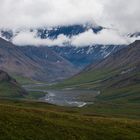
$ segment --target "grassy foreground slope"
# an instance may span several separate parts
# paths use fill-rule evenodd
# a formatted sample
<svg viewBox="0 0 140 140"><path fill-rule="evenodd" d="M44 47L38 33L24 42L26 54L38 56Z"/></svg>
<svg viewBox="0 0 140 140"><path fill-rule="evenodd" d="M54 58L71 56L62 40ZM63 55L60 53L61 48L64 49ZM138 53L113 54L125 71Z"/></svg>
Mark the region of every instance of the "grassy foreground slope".
<svg viewBox="0 0 140 140"><path fill-rule="evenodd" d="M136 120L124 119L118 119L106 117L88 116L70 112L70 110L65 108L39 103L11 101L1 101L0 106L0 140L95 140L140 140L140 122Z"/></svg>

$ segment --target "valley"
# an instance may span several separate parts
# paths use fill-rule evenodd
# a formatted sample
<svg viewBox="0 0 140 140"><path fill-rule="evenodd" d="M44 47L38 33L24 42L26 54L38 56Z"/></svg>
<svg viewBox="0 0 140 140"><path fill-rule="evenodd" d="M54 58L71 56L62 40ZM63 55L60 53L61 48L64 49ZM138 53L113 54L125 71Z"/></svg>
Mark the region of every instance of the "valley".
<svg viewBox="0 0 140 140"><path fill-rule="evenodd" d="M140 23L140 0L55 0L1 0L0 3L0 140L140 140Z"/></svg>
<svg viewBox="0 0 140 140"><path fill-rule="evenodd" d="M16 46L9 42L2 39L0 39L0 69L1 67L0 76L0 139L14 139L12 140L21 139L48 139L61 140L65 139L80 140L89 140L94 138L98 140L104 140L108 139L112 140L121 139L129 140L133 139L138 140L140 139L140 82L140 41L138 40L127 46L108 46L104 47L99 45L95 46L76 49L72 47L67 48L48 47L42 46L38 47L32 46ZM87 51L92 48L93 52L88 55ZM63 55L69 53L68 57ZM81 60L85 58L84 62ZM77 51L81 54L76 53Z"/></svg>

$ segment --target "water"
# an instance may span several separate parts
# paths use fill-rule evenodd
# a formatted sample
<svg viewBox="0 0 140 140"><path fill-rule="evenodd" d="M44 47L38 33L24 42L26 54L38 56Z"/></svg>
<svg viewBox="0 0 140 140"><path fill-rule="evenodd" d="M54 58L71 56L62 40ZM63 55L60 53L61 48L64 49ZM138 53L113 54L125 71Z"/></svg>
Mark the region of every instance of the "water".
<svg viewBox="0 0 140 140"><path fill-rule="evenodd" d="M44 97L40 99L39 100L39 101L46 102L52 104L61 106L78 107L83 107L89 104L93 104L94 101L96 96L100 94L100 92L98 91L87 89L83 90L78 90L71 88L67 88L63 90L46 90L38 89L41 87L48 86L48 84L34 84L32 85L26 85L22 86L28 91L31 91L42 92L46 93L45 97Z"/></svg>
<svg viewBox="0 0 140 140"><path fill-rule="evenodd" d="M41 98L41 101L43 101L53 104L61 106L79 107L82 107L89 104L92 104L95 98L99 93L99 92L91 90L50 90L46 91L48 92L45 97Z"/></svg>

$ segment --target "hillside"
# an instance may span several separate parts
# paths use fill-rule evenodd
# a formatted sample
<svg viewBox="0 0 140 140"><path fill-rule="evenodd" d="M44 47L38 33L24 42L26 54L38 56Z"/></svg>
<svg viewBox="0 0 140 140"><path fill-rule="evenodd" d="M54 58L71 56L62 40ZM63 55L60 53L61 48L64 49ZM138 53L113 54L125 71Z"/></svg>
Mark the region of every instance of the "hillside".
<svg viewBox="0 0 140 140"><path fill-rule="evenodd" d="M0 39L0 69L1 69L11 74L12 75L17 75L22 77L26 77L37 80L44 81L49 81L60 80L68 77L76 73L77 70L75 69L71 63L65 60L58 55L54 52L46 48L40 50L40 49L33 47L26 47L26 51L1 38ZM64 67L65 65L65 69Z"/></svg>
<svg viewBox="0 0 140 140"><path fill-rule="evenodd" d="M10 98L20 98L25 96L26 95L27 95L26 91L22 88L21 87L16 81L16 80L12 78L5 72L1 70L0 71L0 98L5 98L3 97Z"/></svg>

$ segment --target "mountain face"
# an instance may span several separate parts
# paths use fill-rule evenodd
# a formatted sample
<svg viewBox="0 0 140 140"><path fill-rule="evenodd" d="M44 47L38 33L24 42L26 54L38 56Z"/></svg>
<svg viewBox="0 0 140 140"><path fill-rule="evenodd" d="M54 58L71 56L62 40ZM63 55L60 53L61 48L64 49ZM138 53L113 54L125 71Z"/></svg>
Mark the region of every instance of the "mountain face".
<svg viewBox="0 0 140 140"><path fill-rule="evenodd" d="M76 71L72 64L61 57L51 50L47 48L41 48L41 49L33 47L27 47L24 49L16 46L11 43L0 38L0 69L4 70L12 74L16 74L17 75L31 78L36 80L47 81L51 81L60 80L68 77L71 76L76 73Z"/></svg>
<svg viewBox="0 0 140 140"><path fill-rule="evenodd" d="M27 94L25 90L17 83L15 79L14 80L11 76L7 75L9 74L1 70L0 71L0 97L9 97L7 98L11 97L9 98L17 97L15 98L22 97L23 97Z"/></svg>
<svg viewBox="0 0 140 140"><path fill-rule="evenodd" d="M12 74L16 73L16 74L27 77L31 77L35 74L34 73L33 71L36 69L39 69L39 65L33 61L29 58L24 55L16 46L11 43L4 40L0 38L0 69L4 70Z"/></svg>
<svg viewBox="0 0 140 140"><path fill-rule="evenodd" d="M85 68L86 66L90 64L95 63L105 58L113 53L114 53L123 48L127 46L124 45L93 45L95 46L79 47L70 46L62 47L54 46L49 48L54 51L61 56L69 61L77 67L81 68Z"/></svg>
<svg viewBox="0 0 140 140"><path fill-rule="evenodd" d="M22 47L18 47L19 50L25 55L38 64L42 67L45 72L46 76L47 74L47 79L57 80L61 80L69 77L77 73L79 70L74 67L73 64L68 61L62 57L60 56L49 48L47 47L39 47L29 46L26 46ZM44 78L46 78L45 76ZM45 82L45 79L44 80Z"/></svg>
<svg viewBox="0 0 140 140"><path fill-rule="evenodd" d="M135 70L134 66L139 67L140 65L140 41L138 40L136 41L128 46L128 47L122 49L111 55L104 60L99 63L95 65L91 65L90 68L91 69L97 69L101 68L100 69L104 67L106 69L110 68L111 69L121 68L126 67L133 67Z"/></svg>

